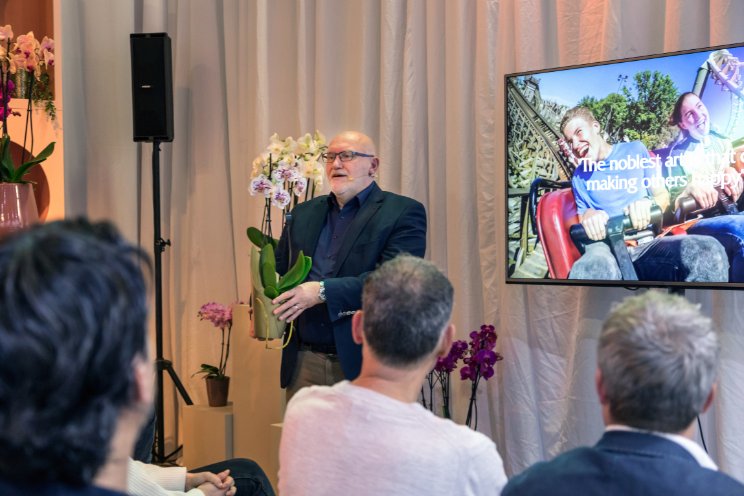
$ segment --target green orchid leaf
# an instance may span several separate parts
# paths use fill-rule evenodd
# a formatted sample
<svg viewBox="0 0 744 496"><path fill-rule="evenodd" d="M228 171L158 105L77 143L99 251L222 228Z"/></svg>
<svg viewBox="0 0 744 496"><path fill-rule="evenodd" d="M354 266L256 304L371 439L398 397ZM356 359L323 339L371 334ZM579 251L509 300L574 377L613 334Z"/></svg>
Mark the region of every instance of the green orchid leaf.
<svg viewBox="0 0 744 496"><path fill-rule="evenodd" d="M263 248L265 238L266 236L258 229L254 227L248 227L246 231L247 236L252 243L259 248Z"/></svg>
<svg viewBox="0 0 744 496"><path fill-rule="evenodd" d="M273 246L270 244L266 244L261 250L259 262L262 285L266 288L271 286L276 287L277 283L276 270L276 261Z"/></svg>
<svg viewBox="0 0 744 496"><path fill-rule="evenodd" d="M275 286L268 286L264 288L264 295L268 298L272 300L278 296L280 294L278 290Z"/></svg>
<svg viewBox="0 0 744 496"><path fill-rule="evenodd" d="M53 153L56 143L52 142L46 147L34 158L24 163L14 171L10 182L20 182L29 169L38 164L44 161Z"/></svg>
<svg viewBox="0 0 744 496"><path fill-rule="evenodd" d="M2 150L2 155L0 158L0 182L9 182L14 172L14 167L10 152L10 139L8 136L4 136L0 142L0 147Z"/></svg>
<svg viewBox="0 0 744 496"><path fill-rule="evenodd" d="M292 268L282 279L280 277L278 289L280 294L292 289L305 281L312 267L312 261L311 257L306 256L305 257L301 250L300 255Z"/></svg>
<svg viewBox="0 0 744 496"><path fill-rule="evenodd" d="M202 363L200 370L191 375L193 376L200 374L204 374L204 378L208 377L212 377L219 376L219 369L213 365Z"/></svg>
<svg viewBox="0 0 744 496"><path fill-rule="evenodd" d="M296 286L302 281L302 276L305 266L303 250L301 250L295 263L286 274L279 279L278 286L279 291L283 292Z"/></svg>
<svg viewBox="0 0 744 496"><path fill-rule="evenodd" d="M305 266L303 271L303 275L300 281L300 283L304 282L312 268L312 258L308 256L304 256L304 264Z"/></svg>
<svg viewBox="0 0 744 496"><path fill-rule="evenodd" d="M271 244L274 249L276 250L279 241L263 233L258 229L254 227L249 227L246 231L247 236L252 243L259 248L263 248L266 244Z"/></svg>

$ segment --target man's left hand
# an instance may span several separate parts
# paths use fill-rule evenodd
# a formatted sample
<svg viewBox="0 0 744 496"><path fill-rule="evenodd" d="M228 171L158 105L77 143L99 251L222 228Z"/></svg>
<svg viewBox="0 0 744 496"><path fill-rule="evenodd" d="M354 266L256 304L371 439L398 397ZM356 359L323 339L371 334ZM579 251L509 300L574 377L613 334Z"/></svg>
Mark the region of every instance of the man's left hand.
<svg viewBox="0 0 744 496"><path fill-rule="evenodd" d="M303 283L289 291L280 295L271 302L278 306L273 312L274 315L278 315L280 320L290 322L296 319L306 309L315 305L322 303L319 297L320 284L317 280Z"/></svg>

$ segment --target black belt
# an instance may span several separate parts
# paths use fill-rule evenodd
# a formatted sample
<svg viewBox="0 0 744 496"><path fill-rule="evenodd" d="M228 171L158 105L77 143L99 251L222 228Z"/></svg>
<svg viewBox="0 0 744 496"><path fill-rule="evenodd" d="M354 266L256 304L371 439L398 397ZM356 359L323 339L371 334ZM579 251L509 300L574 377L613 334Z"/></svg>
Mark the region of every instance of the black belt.
<svg viewBox="0 0 744 496"><path fill-rule="evenodd" d="M337 355L337 350L335 344L319 344L303 343L299 346L301 351L308 351L330 355Z"/></svg>

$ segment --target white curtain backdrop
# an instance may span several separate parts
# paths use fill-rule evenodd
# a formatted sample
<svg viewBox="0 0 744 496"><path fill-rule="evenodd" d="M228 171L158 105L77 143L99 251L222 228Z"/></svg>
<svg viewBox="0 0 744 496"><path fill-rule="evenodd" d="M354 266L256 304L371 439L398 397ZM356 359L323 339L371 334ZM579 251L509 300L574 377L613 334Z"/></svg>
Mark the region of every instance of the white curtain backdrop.
<svg viewBox="0 0 744 496"><path fill-rule="evenodd" d="M481 386L479 428L496 441L510 475L566 449L596 441L603 429L593 384L596 340L601 321L613 303L631 292L622 289L508 286L504 284L504 73L591 62L743 41L740 28L744 3L727 0L542 0L131 0L61 0L62 33L58 33L63 69L65 158L68 213L115 220L130 237L149 249L152 243L151 145L135 145L131 139L131 99L128 36L130 32L168 31L173 40L175 142L163 145L161 161L163 232L174 243L164 256L166 353L196 400L204 402L203 386L192 374L203 361L217 360L219 340L195 317L200 304L214 300L226 303L248 297L249 271L247 227L260 221L262 202L247 193L251 160L265 147L271 134L296 136L319 129L328 137L344 129L360 129L377 140L381 162L381 187L422 200L428 210L428 256L448 274L456 289L455 321L461 338L484 322L496 324L505 361L498 363L496 377ZM723 351L719 398L702 421L709 449L723 469L744 481L744 426L740 421L744 403L744 343L739 306L744 300L738 292L688 291L689 298L700 303L722 329ZM467 391L459 384L455 385L455 419L464 419ZM169 390L169 415L178 403ZM169 432L177 433L169 418Z"/></svg>

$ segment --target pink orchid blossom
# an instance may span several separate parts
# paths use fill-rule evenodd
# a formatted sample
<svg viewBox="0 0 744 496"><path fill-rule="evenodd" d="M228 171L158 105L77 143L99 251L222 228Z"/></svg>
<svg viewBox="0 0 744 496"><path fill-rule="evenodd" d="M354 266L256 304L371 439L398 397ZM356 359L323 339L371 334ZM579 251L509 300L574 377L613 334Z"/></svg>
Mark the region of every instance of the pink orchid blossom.
<svg viewBox="0 0 744 496"><path fill-rule="evenodd" d="M276 186L272 193L272 200L271 202L273 206L283 209L288 205L291 199L289 193L280 186Z"/></svg>
<svg viewBox="0 0 744 496"><path fill-rule="evenodd" d="M0 27L0 41L4 41L12 39L14 35L12 28L10 24L7 24L7 25Z"/></svg>
<svg viewBox="0 0 744 496"><path fill-rule="evenodd" d="M262 174L252 180L250 186L250 195L262 194L267 197L271 194L273 186L272 182L265 176Z"/></svg>

